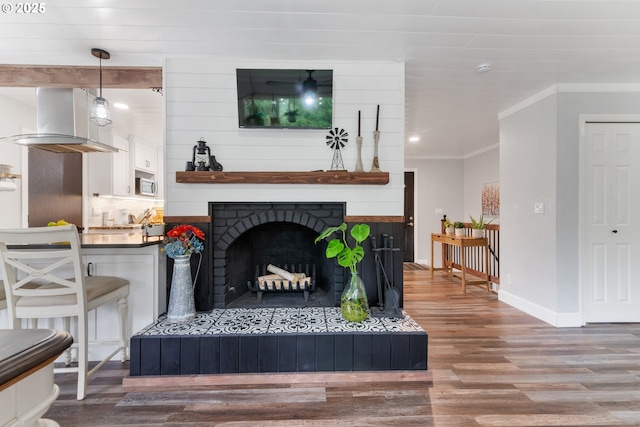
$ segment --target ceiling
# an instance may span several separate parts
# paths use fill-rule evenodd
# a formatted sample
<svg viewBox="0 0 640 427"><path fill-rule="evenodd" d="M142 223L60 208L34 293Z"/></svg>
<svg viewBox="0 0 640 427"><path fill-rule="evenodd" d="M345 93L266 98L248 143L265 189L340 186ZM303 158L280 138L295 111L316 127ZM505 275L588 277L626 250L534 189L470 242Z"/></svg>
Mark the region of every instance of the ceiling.
<svg viewBox="0 0 640 427"><path fill-rule="evenodd" d="M163 56L196 56L209 55L274 60L384 60L405 62L406 137L420 136L419 143L406 143L405 156L419 158L464 157L498 144L498 113L555 84L568 83L640 83L640 0L325 0L318 2L295 0L50 0L43 3L45 12L27 14L10 11L0 14L0 61L4 64L95 65L90 49L97 46L111 52L110 66L161 66ZM482 64L490 64L490 71L481 74L475 70Z"/></svg>

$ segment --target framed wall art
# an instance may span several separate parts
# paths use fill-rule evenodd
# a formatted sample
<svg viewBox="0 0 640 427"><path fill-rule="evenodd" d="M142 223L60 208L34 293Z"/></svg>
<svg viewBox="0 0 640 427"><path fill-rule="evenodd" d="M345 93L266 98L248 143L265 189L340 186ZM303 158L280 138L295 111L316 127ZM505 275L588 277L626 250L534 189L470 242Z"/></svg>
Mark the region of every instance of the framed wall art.
<svg viewBox="0 0 640 427"><path fill-rule="evenodd" d="M498 182L491 183L487 183L483 184L482 189L481 204L482 202L482 215L485 217L499 217L500 199L500 191Z"/></svg>

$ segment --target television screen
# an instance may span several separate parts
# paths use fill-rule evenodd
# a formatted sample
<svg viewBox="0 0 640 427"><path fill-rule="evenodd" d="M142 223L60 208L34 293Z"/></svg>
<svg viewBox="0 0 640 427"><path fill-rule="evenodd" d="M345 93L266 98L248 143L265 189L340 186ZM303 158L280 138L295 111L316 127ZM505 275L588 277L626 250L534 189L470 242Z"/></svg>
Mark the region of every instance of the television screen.
<svg viewBox="0 0 640 427"><path fill-rule="evenodd" d="M237 69L237 84L239 128L290 128L327 129L332 127L332 92L333 70L253 69Z"/></svg>

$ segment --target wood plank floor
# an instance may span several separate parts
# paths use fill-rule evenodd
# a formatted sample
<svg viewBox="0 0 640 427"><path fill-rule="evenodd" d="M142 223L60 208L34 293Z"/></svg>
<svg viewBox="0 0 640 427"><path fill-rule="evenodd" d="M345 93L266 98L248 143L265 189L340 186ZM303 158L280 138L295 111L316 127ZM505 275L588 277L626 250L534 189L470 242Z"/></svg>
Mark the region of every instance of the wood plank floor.
<svg viewBox="0 0 640 427"><path fill-rule="evenodd" d="M555 328L497 301L497 296L472 285L465 296L461 293L459 281L437 273L431 281L428 270L405 271L405 309L429 334L429 366L433 381L402 383L403 382L308 384L210 387L188 391L123 392L121 379L128 374L128 365L111 361L90 380L87 398L82 402L75 401L75 375L56 375L56 382L61 386L61 395L46 415L64 427L132 425L147 426L362 426L385 425L420 426L609 426L640 425L640 324L603 324L577 328Z"/></svg>

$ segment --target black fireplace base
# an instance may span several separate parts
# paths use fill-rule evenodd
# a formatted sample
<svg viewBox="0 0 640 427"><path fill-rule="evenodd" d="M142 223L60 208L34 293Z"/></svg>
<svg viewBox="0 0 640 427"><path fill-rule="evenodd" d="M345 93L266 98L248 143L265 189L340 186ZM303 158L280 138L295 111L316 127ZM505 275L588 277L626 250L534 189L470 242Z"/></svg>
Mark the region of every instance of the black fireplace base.
<svg viewBox="0 0 640 427"><path fill-rule="evenodd" d="M346 322L341 317L339 308L330 307L300 308L219 309L199 314L193 322L181 324L171 324L163 317L131 338L130 361L130 377L168 375L305 372L420 370L427 370L428 335L408 314L404 319L370 318L361 323Z"/></svg>

